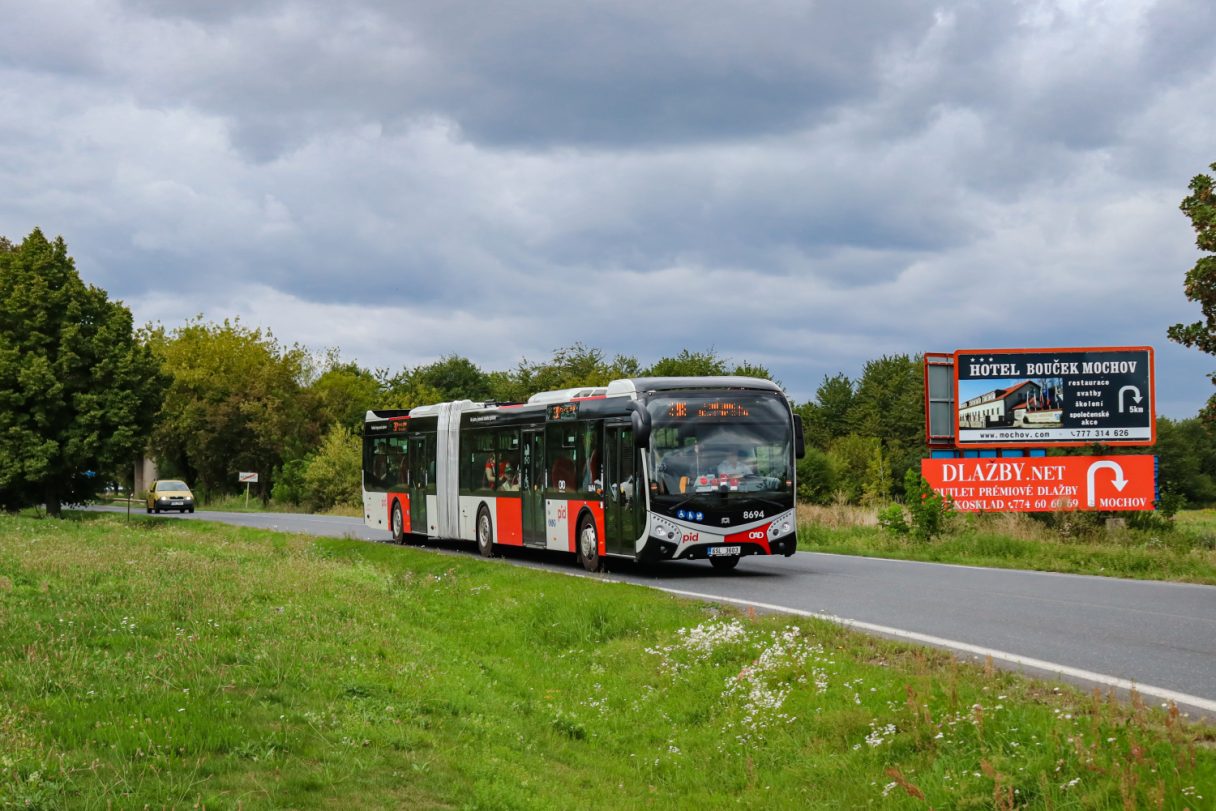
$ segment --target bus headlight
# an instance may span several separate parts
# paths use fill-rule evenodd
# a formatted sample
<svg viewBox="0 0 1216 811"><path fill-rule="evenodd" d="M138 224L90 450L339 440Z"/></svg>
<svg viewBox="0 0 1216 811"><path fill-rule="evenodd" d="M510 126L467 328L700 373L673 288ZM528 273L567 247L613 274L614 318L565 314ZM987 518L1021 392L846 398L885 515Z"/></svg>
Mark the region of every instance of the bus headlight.
<svg viewBox="0 0 1216 811"><path fill-rule="evenodd" d="M770 524L768 531L770 539L789 534L792 528L791 522L788 520L782 521L778 520Z"/></svg>
<svg viewBox="0 0 1216 811"><path fill-rule="evenodd" d="M674 542L679 536L679 532L674 525L657 519L654 523L654 533L656 537Z"/></svg>

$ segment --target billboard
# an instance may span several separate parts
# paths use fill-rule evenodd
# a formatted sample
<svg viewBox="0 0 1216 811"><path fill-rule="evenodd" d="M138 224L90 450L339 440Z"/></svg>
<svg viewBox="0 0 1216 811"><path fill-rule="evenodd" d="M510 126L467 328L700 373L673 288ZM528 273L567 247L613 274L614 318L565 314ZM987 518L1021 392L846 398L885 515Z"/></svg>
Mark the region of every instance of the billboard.
<svg viewBox="0 0 1216 811"><path fill-rule="evenodd" d="M1090 444L1129 445L1152 445L1155 440L1155 401L1152 347L957 350L954 354L954 422L956 446L973 447L1061 446Z"/></svg>
<svg viewBox="0 0 1216 811"><path fill-rule="evenodd" d="M1094 456L922 459L922 474L936 492L953 497L955 509L960 511L1043 512L1065 509L1111 511L1152 510L1156 497L1156 458L1150 455Z"/></svg>

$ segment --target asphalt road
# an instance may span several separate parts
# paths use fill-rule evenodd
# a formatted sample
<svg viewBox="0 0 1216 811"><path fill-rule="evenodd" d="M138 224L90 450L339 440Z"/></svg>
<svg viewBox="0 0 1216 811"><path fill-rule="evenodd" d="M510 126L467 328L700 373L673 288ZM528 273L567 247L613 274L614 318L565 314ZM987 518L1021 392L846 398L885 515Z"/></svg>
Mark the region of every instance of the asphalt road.
<svg viewBox="0 0 1216 811"><path fill-rule="evenodd" d="M1216 587L913 562L801 552L790 558L745 558L733 573L716 573L705 561L667 563L657 566L617 565L607 578L644 585L686 595L806 615L829 616L873 633L949 648L970 656L991 656L998 665L1124 690L1132 683L1151 701L1175 700L1191 713L1216 717ZM388 534L368 528L357 518L273 513L202 512L180 517L307 534L387 542ZM581 574L569 555L513 549L503 562ZM427 544L429 548L453 554L474 554L472 544Z"/></svg>

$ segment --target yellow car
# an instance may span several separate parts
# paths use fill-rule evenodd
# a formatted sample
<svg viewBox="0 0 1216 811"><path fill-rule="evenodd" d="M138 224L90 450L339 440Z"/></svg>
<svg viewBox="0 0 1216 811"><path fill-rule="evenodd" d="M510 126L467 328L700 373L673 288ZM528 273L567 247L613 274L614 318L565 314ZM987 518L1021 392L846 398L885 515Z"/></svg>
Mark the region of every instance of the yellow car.
<svg viewBox="0 0 1216 811"><path fill-rule="evenodd" d="M152 483L147 492L146 505L146 513L160 512L164 510L176 510L193 513L195 509L195 502L192 492L186 484L179 480L159 480Z"/></svg>

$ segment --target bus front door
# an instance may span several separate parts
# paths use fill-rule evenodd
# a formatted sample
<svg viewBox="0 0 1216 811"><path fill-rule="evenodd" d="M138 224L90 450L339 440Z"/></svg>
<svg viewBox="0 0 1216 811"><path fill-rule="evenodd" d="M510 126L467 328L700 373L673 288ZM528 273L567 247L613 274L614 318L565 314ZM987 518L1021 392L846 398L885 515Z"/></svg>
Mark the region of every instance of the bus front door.
<svg viewBox="0 0 1216 811"><path fill-rule="evenodd" d="M544 499L543 495L545 462L543 429L523 430L522 439L521 488L523 543L527 546L544 547L546 540Z"/></svg>
<svg viewBox="0 0 1216 811"><path fill-rule="evenodd" d="M642 507L644 496L640 479L639 453L634 446L631 426L606 426L604 439L605 457L605 546L606 552L632 555L636 553L634 543L640 534L643 517Z"/></svg>
<svg viewBox="0 0 1216 811"><path fill-rule="evenodd" d="M409 468L410 521L412 532L421 535L427 535L426 505L428 462L427 464L425 434L409 437L408 469Z"/></svg>

